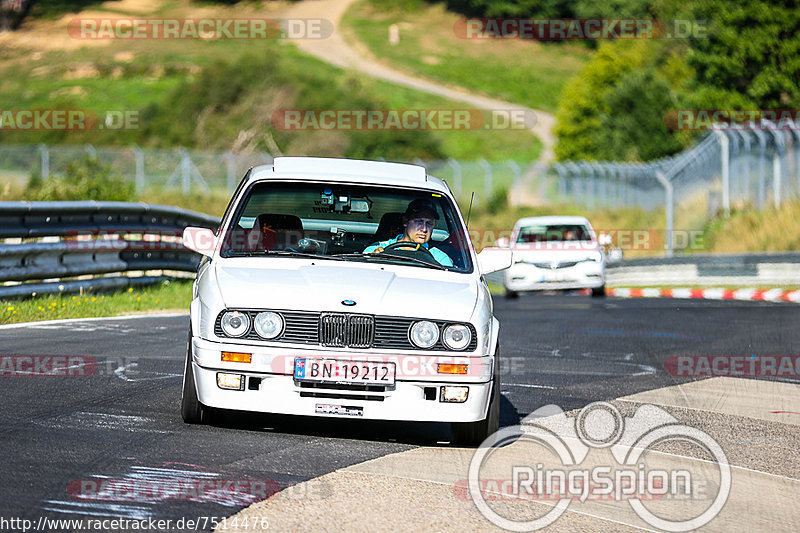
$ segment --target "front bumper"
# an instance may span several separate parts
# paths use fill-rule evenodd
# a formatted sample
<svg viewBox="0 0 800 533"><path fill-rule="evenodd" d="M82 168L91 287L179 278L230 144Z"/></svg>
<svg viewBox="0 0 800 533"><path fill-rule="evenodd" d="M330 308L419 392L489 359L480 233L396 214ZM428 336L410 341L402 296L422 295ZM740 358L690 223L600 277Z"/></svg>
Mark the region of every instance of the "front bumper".
<svg viewBox="0 0 800 533"><path fill-rule="evenodd" d="M516 263L504 273L504 286L507 290L517 292L545 290L577 289L586 288L597 288L605 285L604 268L602 264L595 262L583 262L571 267L552 269L543 269L527 263Z"/></svg>
<svg viewBox="0 0 800 533"><path fill-rule="evenodd" d="M295 380L292 371L294 357L326 357L357 360L394 357L386 354L364 353L344 353L315 349L288 349L213 342L195 337L192 341L193 362L192 367L199 401L207 406L235 410L280 414L404 421L455 422L470 422L484 419L487 414L494 360L493 356L467 358L473 368L480 369L467 375L433 374L426 369L435 368L435 361L453 363L453 355L432 354L399 356L398 377L393 386L367 390L354 387L336 388L319 385L308 387ZM469 387L467 400L462 403L447 403L439 401L442 386L460 385ZM245 387L242 391L221 389L217 384L217 372L237 373L246 377ZM253 364L221 362L221 351L253 352ZM400 371L400 365L406 370L417 368L417 374Z"/></svg>

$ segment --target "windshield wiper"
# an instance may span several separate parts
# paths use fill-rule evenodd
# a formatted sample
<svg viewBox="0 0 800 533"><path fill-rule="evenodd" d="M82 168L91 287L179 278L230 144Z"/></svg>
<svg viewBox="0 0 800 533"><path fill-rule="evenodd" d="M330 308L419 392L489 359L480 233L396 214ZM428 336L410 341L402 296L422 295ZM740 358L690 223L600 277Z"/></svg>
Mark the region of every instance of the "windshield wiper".
<svg viewBox="0 0 800 533"><path fill-rule="evenodd" d="M391 253L382 252L378 254L351 253L343 254L336 254L336 257L347 259L364 259L385 260L389 259L392 260L403 260L413 262L425 266L442 270L448 270L446 267L437 263L436 264L419 259L411 257L391 254Z"/></svg>
<svg viewBox="0 0 800 533"><path fill-rule="evenodd" d="M338 257L312 253L298 252L287 250L268 250L256 251L232 250L224 253L228 257L241 257L250 256L271 255L289 257L298 257L314 259L325 259L341 261L342 259Z"/></svg>
<svg viewBox="0 0 800 533"><path fill-rule="evenodd" d="M301 252L289 250L268 250L263 252L264 255L272 255L292 257L299 257L315 259L325 259L341 261L343 259L336 256L330 256L326 255L309 253L305 252Z"/></svg>

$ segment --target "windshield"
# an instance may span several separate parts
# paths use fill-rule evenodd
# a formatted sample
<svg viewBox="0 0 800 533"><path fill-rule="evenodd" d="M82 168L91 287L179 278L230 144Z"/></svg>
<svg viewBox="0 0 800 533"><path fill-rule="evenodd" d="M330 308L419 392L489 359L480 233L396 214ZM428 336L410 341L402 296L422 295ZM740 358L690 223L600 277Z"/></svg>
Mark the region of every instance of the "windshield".
<svg viewBox="0 0 800 533"><path fill-rule="evenodd" d="M373 186L314 183L261 182L251 187L235 211L221 250L222 257L270 255L317 257L354 261L389 262L467 272L472 270L468 244L455 207L449 199L438 193ZM425 242L410 242L408 250L395 240L402 241L409 219L413 223L420 218L429 218L432 223Z"/></svg>
<svg viewBox="0 0 800 533"><path fill-rule="evenodd" d="M554 242L593 241L591 234L586 226L582 224L552 224L546 225L542 224L540 225L531 225L520 228L516 242L521 243Z"/></svg>

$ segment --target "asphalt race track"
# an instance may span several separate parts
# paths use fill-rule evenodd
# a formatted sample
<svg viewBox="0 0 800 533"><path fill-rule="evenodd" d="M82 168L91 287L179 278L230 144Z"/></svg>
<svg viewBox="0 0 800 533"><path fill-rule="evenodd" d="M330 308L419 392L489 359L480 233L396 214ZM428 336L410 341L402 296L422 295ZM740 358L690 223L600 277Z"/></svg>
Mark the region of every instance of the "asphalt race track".
<svg viewBox="0 0 800 533"><path fill-rule="evenodd" d="M36 523L41 518L203 519L202 517L228 517L275 491L363 462L416 448L450 448L446 424L392 424L332 419L302 419L236 415L209 426L190 426L183 423L178 412L188 316L161 316L41 324L0 328L0 356L67 356L72 376L12 374L7 366L0 367L3 408L0 410L2 484L0 485L0 518L26 518ZM501 321L502 371L501 425L513 425L544 404L555 404L568 411L591 403L646 393L692 380L669 376L663 368L669 355L744 355L754 357L800 353L800 306L757 303L673 299L592 299L581 295L524 295L516 300L495 299L495 313ZM795 412L785 414L786 423L752 419L723 444L732 462L797 481L798 424L800 424L800 394L794 393ZM187 491L181 481L245 482L241 491L220 490L218 495ZM298 498L323 500L339 489L322 481ZM696 412L685 415L701 426L709 417ZM756 440L763 453L758 460L747 449ZM176 493L152 487L165 487L172 482L183 488ZM105 479L118 489L104 492L98 489ZM211 530L211 522L206 518L199 529ZM609 523L596 523L598 529L610 530ZM150 487L137 493L132 487ZM39 359L43 366L53 360Z"/></svg>

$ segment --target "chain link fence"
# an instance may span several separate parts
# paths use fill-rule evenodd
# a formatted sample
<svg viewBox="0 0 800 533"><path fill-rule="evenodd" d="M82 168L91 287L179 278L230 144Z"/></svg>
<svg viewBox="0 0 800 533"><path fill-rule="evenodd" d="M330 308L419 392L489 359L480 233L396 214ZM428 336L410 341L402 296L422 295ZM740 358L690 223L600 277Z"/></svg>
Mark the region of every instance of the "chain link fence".
<svg viewBox="0 0 800 533"><path fill-rule="evenodd" d="M692 147L674 156L644 163L573 161L555 163L548 168L538 162L526 163L511 160L497 161L476 160L410 161L427 167L430 173L446 180L460 200L467 202L474 191L476 205L489 201L493 195L506 194L511 205L578 204L588 209L619 208L664 209L668 256L682 245L673 241L674 230L700 230L709 218L720 212L728 214L732 208L762 208L780 205L783 201L800 195L800 130L794 122L784 120L777 124L764 120L736 127L709 131ZM250 166L272 163L273 157L267 153L235 154L231 152L203 152L184 149L101 148L92 146L0 144L0 181L15 180L22 184L34 173L46 178L64 171L67 163L88 154L135 182L138 192L150 188L175 190L185 195L193 191L223 190L231 193Z"/></svg>
<svg viewBox="0 0 800 533"><path fill-rule="evenodd" d="M700 230L708 219L720 212L728 216L732 209L763 209L767 207L779 207L785 199L800 197L800 127L790 120L783 120L776 124L765 119L711 130L692 147L674 156L644 163L590 162L563 162L552 165L551 170L558 183L557 201L582 205L590 209L598 207L639 207L647 210L664 209L667 238L667 254L671 256L674 250L683 246L674 240L675 230Z"/></svg>

